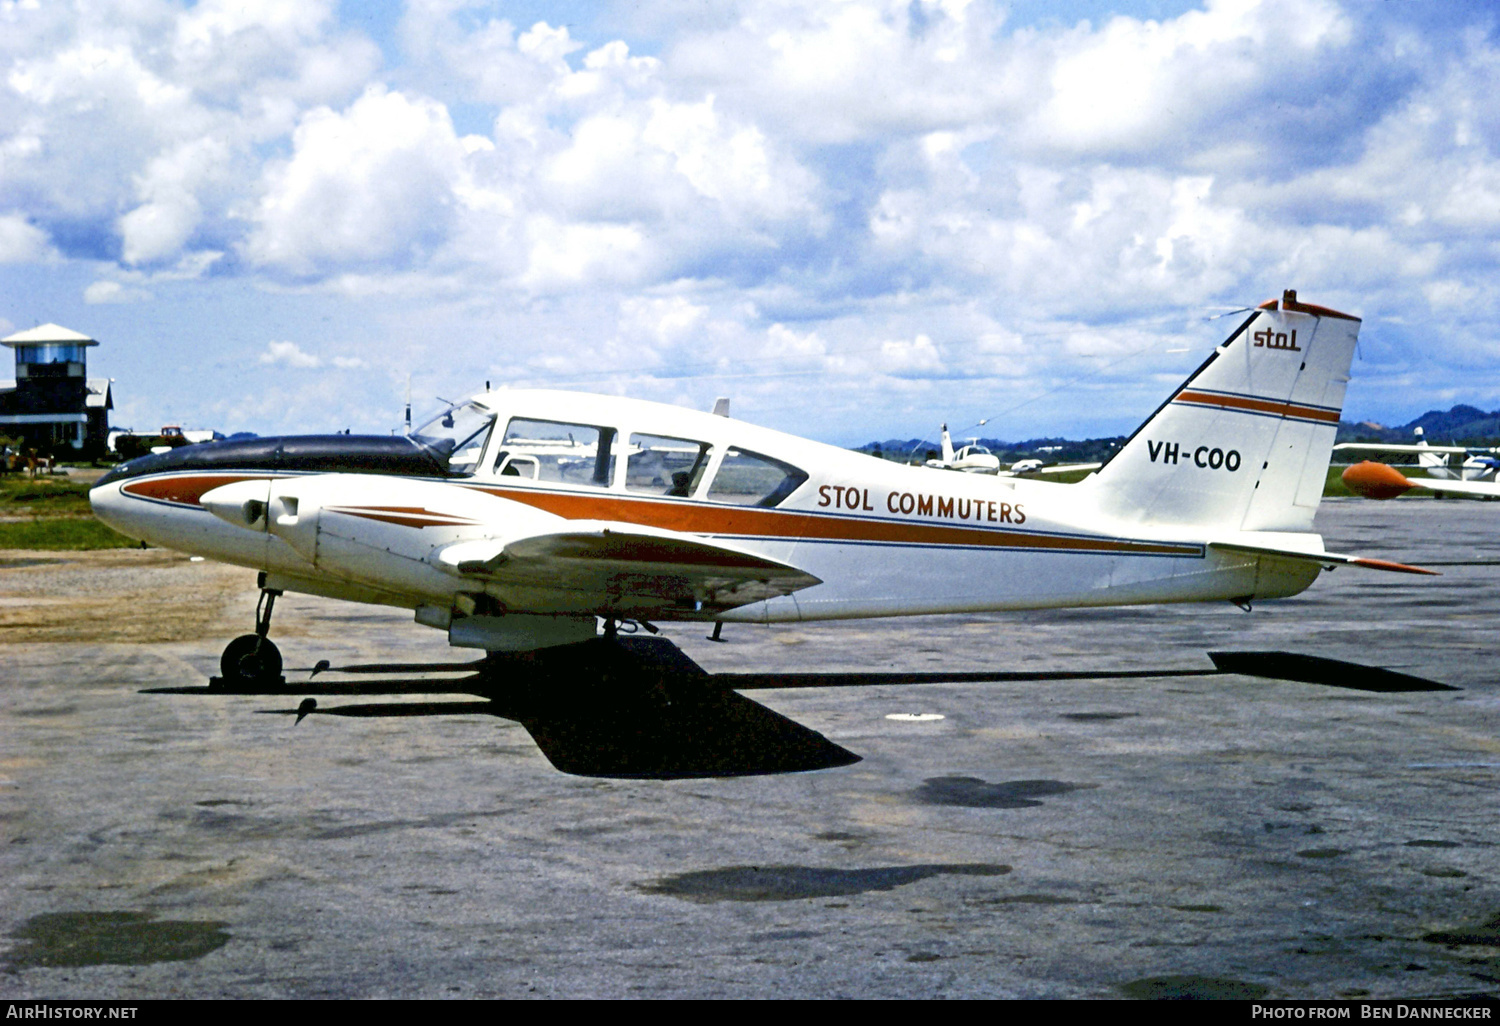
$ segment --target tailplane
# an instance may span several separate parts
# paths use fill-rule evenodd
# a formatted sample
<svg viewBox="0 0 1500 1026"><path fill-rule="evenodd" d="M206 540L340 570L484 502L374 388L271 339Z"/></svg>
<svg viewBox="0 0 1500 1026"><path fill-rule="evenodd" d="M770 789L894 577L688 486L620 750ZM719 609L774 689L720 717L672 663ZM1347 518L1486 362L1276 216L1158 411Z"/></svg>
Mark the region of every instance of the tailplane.
<svg viewBox="0 0 1500 1026"><path fill-rule="evenodd" d="M1121 448L1096 477L1101 511L1130 522L1173 525L1196 524L1231 531L1309 531L1323 491L1360 323L1358 317L1299 302L1289 289L1280 301L1272 300L1258 308Z"/></svg>

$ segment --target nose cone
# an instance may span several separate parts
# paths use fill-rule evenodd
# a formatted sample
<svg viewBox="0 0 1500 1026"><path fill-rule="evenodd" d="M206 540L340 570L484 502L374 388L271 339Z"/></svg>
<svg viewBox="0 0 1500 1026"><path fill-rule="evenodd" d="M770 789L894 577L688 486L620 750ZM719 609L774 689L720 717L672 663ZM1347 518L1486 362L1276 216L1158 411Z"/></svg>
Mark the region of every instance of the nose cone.
<svg viewBox="0 0 1500 1026"><path fill-rule="evenodd" d="M223 521L237 527L260 531L268 529L266 515L269 487L268 480L249 480L223 485L204 493L199 500L200 505Z"/></svg>
<svg viewBox="0 0 1500 1026"><path fill-rule="evenodd" d="M1388 499L1396 497L1417 486L1391 466L1379 462L1363 461L1346 469L1340 477L1350 490L1363 497L1375 499Z"/></svg>

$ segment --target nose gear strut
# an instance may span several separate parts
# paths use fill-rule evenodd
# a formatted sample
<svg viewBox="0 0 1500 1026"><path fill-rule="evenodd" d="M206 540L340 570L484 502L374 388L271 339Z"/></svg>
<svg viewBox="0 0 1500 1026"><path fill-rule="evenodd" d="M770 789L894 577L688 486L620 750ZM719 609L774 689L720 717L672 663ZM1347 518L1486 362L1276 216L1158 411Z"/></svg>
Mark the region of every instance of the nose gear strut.
<svg viewBox="0 0 1500 1026"><path fill-rule="evenodd" d="M265 575L261 574L259 581L261 591L257 606L255 621L255 633L238 636L225 647L220 660L221 677L212 679L210 685L227 688L281 685L286 682L281 673L283 664L279 649L268 637L275 601L283 591L264 587Z"/></svg>

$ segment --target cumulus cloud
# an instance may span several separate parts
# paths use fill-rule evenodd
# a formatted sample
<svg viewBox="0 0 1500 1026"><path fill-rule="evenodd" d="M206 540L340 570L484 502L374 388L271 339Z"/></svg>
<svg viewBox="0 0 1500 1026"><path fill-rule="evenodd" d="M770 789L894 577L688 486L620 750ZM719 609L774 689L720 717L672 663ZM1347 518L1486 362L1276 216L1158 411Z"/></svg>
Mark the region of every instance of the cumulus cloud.
<svg viewBox="0 0 1500 1026"><path fill-rule="evenodd" d="M131 303L145 301L153 298L152 293L147 290L112 280L102 280L91 283L83 292L84 303L91 305Z"/></svg>
<svg viewBox="0 0 1500 1026"><path fill-rule="evenodd" d="M372 86L342 114L321 107L306 114L293 134L293 156L269 166L245 251L252 262L305 275L320 267L388 260L399 266L436 247L445 236L454 212L453 188L460 175L464 149L442 104Z"/></svg>
<svg viewBox="0 0 1500 1026"><path fill-rule="evenodd" d="M604 23L587 14L515 23L483 0L419 0L358 18L335 0L100 0L84 15L66 4L0 4L0 268L60 264L89 304L191 298L259 288L267 305L325 302L336 325L352 310L381 309L392 329L359 358L315 356L348 343L338 329L266 347L266 366L338 368L395 363L440 320L459 338L478 331L507 339L505 355L445 351L454 375L505 371L539 385L564 380L699 405L732 380L738 411L820 408L834 425L1005 392L1067 379L1140 350L1144 365L1122 364L1119 382L1178 370L1152 353L1150 332L1197 343L1195 316L1297 287L1312 300L1366 312L1367 351L1427 382L1446 364L1404 365L1408 325L1422 323L1471 360L1496 335L1500 216L1500 49L1487 16L1328 0L1209 0L1169 18L1111 15L1072 24L1017 25L1001 0L743 0L707 7L649 0ZM843 387L874 400L831 401Z"/></svg>
<svg viewBox="0 0 1500 1026"><path fill-rule="evenodd" d="M315 368L321 366L323 362L320 358L303 350L297 343L290 341L269 341L266 350L258 357L262 364L280 365L295 368Z"/></svg>
<svg viewBox="0 0 1500 1026"><path fill-rule="evenodd" d="M0 264L16 264L42 262L52 256L53 251L46 233L32 224L23 216L15 214L0 215Z"/></svg>
<svg viewBox="0 0 1500 1026"><path fill-rule="evenodd" d="M326 360L318 355L307 352L294 341L269 341L265 350L259 356L259 362L264 365L280 366L297 369L308 369L329 366L339 369L361 369L369 366L366 360L358 357L336 356Z"/></svg>

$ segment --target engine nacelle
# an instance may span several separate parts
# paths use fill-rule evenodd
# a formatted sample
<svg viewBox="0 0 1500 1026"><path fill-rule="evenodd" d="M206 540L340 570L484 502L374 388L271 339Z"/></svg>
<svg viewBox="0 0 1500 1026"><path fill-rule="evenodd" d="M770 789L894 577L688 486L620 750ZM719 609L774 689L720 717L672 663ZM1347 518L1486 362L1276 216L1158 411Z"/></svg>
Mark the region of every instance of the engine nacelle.
<svg viewBox="0 0 1500 1026"><path fill-rule="evenodd" d="M427 596L447 603L458 592L473 589L435 559L436 551L455 542L497 540L534 534L562 520L554 515L462 485L362 475L330 474L238 482L212 490L201 498L202 505L222 520L248 530L266 531L282 540L320 572L385 589Z"/></svg>

